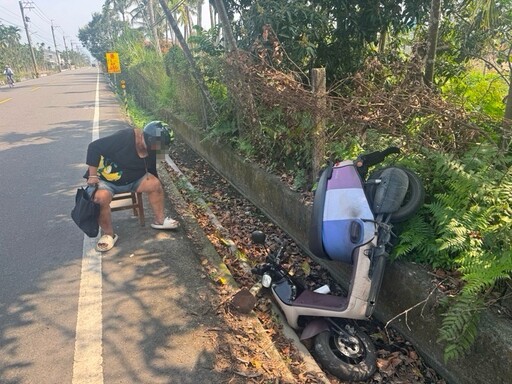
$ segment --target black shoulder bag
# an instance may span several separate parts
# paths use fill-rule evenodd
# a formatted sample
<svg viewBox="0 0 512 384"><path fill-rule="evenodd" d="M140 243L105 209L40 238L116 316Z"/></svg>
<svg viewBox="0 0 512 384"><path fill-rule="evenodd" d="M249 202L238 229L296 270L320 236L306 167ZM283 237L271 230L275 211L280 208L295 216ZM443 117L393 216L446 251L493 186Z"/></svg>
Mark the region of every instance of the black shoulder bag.
<svg viewBox="0 0 512 384"><path fill-rule="evenodd" d="M100 205L94 202L94 196L98 188L97 184L93 192L90 197L83 187L77 189L75 200L75 206L70 213L73 220L82 231L88 236L92 238L97 236L99 232L99 228L98 219L100 211Z"/></svg>

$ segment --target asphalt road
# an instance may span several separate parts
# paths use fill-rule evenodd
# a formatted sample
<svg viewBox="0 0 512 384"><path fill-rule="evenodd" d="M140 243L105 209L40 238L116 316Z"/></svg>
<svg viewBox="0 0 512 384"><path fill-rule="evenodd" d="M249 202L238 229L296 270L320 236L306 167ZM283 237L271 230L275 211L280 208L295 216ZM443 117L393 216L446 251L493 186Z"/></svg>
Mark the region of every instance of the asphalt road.
<svg viewBox="0 0 512 384"><path fill-rule="evenodd" d="M0 92L0 162L2 166L0 191L0 383L71 382L71 369L73 362L74 340L83 243L83 236L69 221L69 214L72 204L73 186L80 184L80 173L84 168L85 149L92 136L92 127L95 103L96 71L65 72L61 74L17 83L14 88L1 87Z"/></svg>
<svg viewBox="0 0 512 384"><path fill-rule="evenodd" d="M121 239L114 249L101 257L94 250L95 239L86 238L70 219L76 188L84 183L86 147L91 140L127 126L118 101L96 68L86 68L17 83L14 88L0 87L0 296L0 384L121 383L176 383L219 382L211 368L214 351L205 331L214 319L198 318L197 313L204 311L193 307L210 303L204 281L196 286L197 261L183 231L155 231L150 228L151 213L146 209L147 224L143 229L128 211L115 212L114 226ZM177 255L187 260L175 267Z"/></svg>

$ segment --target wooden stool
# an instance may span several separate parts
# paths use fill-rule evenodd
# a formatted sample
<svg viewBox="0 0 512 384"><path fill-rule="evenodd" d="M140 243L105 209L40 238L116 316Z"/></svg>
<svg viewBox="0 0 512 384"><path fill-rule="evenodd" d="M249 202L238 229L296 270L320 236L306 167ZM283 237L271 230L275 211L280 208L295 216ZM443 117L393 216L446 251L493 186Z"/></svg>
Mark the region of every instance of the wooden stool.
<svg viewBox="0 0 512 384"><path fill-rule="evenodd" d="M111 206L111 212L118 211L128 209L133 209L134 216L138 216L139 220L141 226L145 226L145 220L142 193L131 192L115 194L111 202L118 201L122 202L120 204L116 203ZM127 199L130 202L126 202Z"/></svg>

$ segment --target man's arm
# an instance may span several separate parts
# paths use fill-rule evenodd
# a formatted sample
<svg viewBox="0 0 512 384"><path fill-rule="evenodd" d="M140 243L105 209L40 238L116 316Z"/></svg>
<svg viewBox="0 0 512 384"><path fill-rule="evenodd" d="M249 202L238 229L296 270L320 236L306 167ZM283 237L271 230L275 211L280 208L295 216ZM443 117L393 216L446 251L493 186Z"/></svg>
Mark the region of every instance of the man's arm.
<svg viewBox="0 0 512 384"><path fill-rule="evenodd" d="M87 180L87 185L94 185L99 183L98 167L101 157L101 148L102 146L100 140L102 139L99 139L90 143L89 143L86 156L86 163L88 167L87 171L84 176Z"/></svg>
<svg viewBox="0 0 512 384"><path fill-rule="evenodd" d="M147 163L147 171L152 174L156 177L158 178L157 166L156 161L157 163L157 155L155 151L149 151Z"/></svg>
<svg viewBox="0 0 512 384"><path fill-rule="evenodd" d="M94 185L99 183L99 177L97 173L97 167L93 166L89 166L88 169L88 175L87 184L90 185Z"/></svg>

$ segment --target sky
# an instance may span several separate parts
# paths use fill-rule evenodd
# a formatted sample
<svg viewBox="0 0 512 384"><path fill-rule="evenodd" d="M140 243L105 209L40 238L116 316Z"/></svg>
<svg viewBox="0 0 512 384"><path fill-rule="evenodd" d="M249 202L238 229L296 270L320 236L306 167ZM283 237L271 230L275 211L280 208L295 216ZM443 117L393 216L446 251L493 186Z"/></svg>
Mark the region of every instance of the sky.
<svg viewBox="0 0 512 384"><path fill-rule="evenodd" d="M25 16L30 18L28 25L32 43L37 44L43 43L48 46L53 50L54 46L51 28L52 22L54 27L56 44L58 50L64 50L64 39L69 50L73 44L73 49L87 51L82 47L78 37L78 29L85 26L92 20L92 13L100 13L105 0L34 0L32 1L22 0ZM20 29L20 34L24 43L27 42L26 34L22 19L19 0L0 0L0 23L6 26L13 26Z"/></svg>

